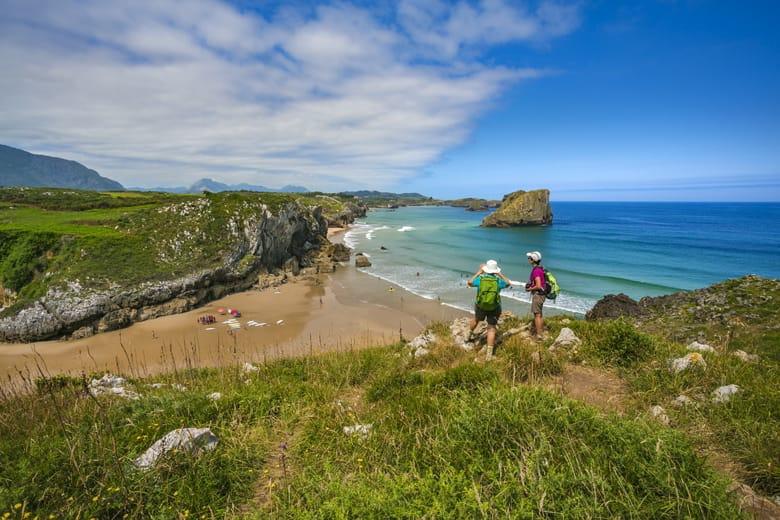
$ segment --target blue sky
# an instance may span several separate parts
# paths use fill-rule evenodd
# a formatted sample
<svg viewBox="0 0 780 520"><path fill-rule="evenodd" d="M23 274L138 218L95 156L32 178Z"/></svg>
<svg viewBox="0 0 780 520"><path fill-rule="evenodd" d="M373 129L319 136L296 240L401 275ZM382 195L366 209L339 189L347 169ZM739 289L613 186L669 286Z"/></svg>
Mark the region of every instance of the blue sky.
<svg viewBox="0 0 780 520"><path fill-rule="evenodd" d="M554 200L780 200L780 35L780 5L775 2L681 1L612 2L604 1L402 0L398 2L266 2L209 0L113 2L101 0L0 0L0 142L32 151L75 159L128 186L171 186L188 184L202 177L275 186L291 183L329 191L370 188L420 192L440 197L476 196L495 197L516 189L551 188Z"/></svg>

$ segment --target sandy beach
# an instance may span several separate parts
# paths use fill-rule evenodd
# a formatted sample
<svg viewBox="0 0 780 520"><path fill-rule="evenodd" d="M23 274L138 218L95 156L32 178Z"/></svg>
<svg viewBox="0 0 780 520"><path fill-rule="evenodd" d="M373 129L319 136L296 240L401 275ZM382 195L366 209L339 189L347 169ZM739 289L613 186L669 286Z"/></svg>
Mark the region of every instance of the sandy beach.
<svg viewBox="0 0 780 520"><path fill-rule="evenodd" d="M398 341L402 334L407 339L415 336L430 321L452 319L464 312L412 294L397 286L360 272L352 266L343 266L334 273L312 280L300 280L262 291L252 290L231 295L189 312L136 323L130 327L78 340L41 342L29 344L0 344L0 378L5 385L22 379L39 377L40 373L76 375L102 371L112 371L141 376L184 368L226 365L245 362L262 362L273 359L386 344ZM236 308L243 314L233 326L225 322L232 317L216 313L219 308ZM200 325L197 317L214 314L217 324Z"/></svg>

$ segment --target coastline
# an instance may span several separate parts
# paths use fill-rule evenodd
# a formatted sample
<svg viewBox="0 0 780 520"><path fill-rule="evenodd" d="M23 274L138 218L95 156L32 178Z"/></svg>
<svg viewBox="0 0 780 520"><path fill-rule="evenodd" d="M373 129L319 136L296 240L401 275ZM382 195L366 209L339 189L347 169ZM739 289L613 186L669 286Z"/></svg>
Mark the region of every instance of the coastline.
<svg viewBox="0 0 780 520"><path fill-rule="evenodd" d="M75 376L104 371L119 372L140 377L188 368L221 366L246 362L263 362L276 359L375 346L413 338L431 321L446 320L465 315L462 311L416 295L399 286L366 274L349 265L341 267L334 273L307 280L301 279L264 290L252 290L235 293L190 311L135 323L129 327L77 340L56 340L25 344L0 344L0 379L4 384L62 374ZM219 307L240 309L239 330L222 323L231 317L217 314ZM200 325L197 318L211 314L217 318L217 324ZM250 321L268 324L264 326L251 326Z"/></svg>

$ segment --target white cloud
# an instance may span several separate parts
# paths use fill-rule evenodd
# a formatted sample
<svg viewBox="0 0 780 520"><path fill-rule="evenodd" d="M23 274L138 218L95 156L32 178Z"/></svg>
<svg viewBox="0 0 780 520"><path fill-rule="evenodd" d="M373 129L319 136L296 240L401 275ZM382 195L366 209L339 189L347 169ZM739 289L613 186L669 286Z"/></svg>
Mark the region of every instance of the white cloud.
<svg viewBox="0 0 780 520"><path fill-rule="evenodd" d="M237 8L217 0L108 2L101 0L10 0L0 15L0 141L38 152L74 158L129 186L182 185L208 175L229 182L253 182L275 186L291 182L321 189L339 189L355 186L385 187L411 175L465 139L476 116L511 82L540 75L544 71L509 69L480 63L479 54L486 46L516 41L540 42L572 31L578 23L578 9L544 1L531 12L498 0L485 0L481 3L401 2L392 19L346 3L319 7L311 13L290 13L275 17Z"/></svg>

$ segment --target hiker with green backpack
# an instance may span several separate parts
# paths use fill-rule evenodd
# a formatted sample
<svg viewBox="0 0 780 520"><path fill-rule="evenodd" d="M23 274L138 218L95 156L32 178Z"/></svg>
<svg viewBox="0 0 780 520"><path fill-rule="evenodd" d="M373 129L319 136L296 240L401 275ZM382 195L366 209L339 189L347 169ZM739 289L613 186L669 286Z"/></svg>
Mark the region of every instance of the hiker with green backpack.
<svg viewBox="0 0 780 520"><path fill-rule="evenodd" d="M475 314L470 325L470 329L472 333L480 321L487 320L487 337L486 360L493 360L497 323L502 311L501 308L500 291L505 288L511 286L511 281L501 274L501 270L496 261L491 259L484 263L468 282L468 286L477 288L477 296L474 310Z"/></svg>

